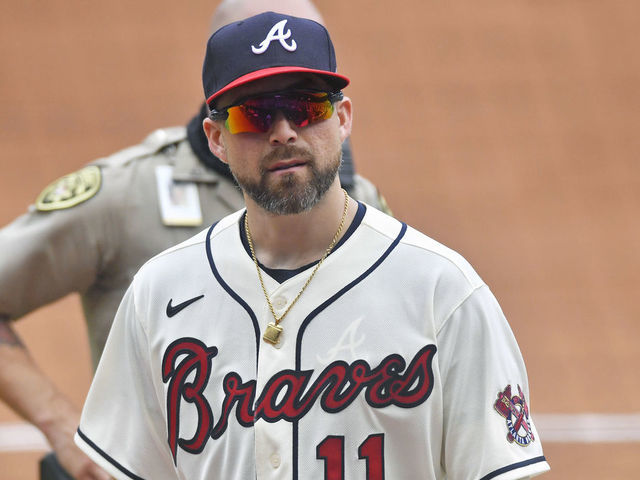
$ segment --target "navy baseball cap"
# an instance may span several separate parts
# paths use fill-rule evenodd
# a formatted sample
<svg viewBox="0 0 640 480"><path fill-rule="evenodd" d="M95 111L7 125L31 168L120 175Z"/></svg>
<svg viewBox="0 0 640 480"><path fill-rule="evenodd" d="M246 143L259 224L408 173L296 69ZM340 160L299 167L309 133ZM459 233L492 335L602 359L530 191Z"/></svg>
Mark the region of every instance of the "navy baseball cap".
<svg viewBox="0 0 640 480"><path fill-rule="evenodd" d="M328 32L322 25L312 20L271 12L267 12L224 26L212 34L208 41L203 67L203 84L206 101L209 105L223 93L241 85L263 78L286 73L311 73L321 77L337 90L344 88L349 84L349 79L336 73L336 61L334 48Z"/></svg>

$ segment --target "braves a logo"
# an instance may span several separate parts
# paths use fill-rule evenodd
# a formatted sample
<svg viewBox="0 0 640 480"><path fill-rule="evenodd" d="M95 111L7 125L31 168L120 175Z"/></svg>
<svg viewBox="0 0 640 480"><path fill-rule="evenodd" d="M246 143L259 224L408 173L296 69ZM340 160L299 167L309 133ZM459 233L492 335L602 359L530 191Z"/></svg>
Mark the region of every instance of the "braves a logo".
<svg viewBox="0 0 640 480"><path fill-rule="evenodd" d="M260 43L258 47L252 46L252 52L255 54L262 54L268 49L272 41L278 40L284 49L291 52L295 51L297 48L297 43L293 38L289 44L285 41L292 36L290 28L285 33L284 28L288 20L284 19L273 26L264 40Z"/></svg>
<svg viewBox="0 0 640 480"><path fill-rule="evenodd" d="M529 410L523 392L518 384L518 391L519 395L511 395L511 385L508 385L502 392L498 393L498 397L494 405L494 407L499 414L505 417L508 430L507 438L511 444L514 442L522 446L527 446L535 440L529 419Z"/></svg>
<svg viewBox="0 0 640 480"><path fill-rule="evenodd" d="M168 383L166 394L168 437L168 443L176 464L178 447L189 453L200 453L210 438L219 439L227 429L229 420L235 417L240 425L251 428L259 418L271 423L282 420L292 422L302 418L317 404L327 413L337 413L345 409L361 394L372 408L384 408L392 405L403 408L413 408L425 402L431 394L433 387L433 378L432 362L437 349L434 345L428 345L420 349L408 365L403 356L392 354L383 359L377 367L373 368L364 360L357 360L350 364L343 361L334 361L317 374L312 370L284 370L274 375L265 385L261 393L256 391L256 380L243 381L239 374L232 372L226 374L221 386L224 392L220 415L216 423L209 402L204 394L211 372L213 358L218 352L217 347L208 347L199 340L192 338L183 338L175 341L167 347L163 360L162 370L164 383ZM190 439L180 437L180 417L183 406L181 399L194 406L189 408L197 414L196 430Z"/></svg>
<svg viewBox="0 0 640 480"><path fill-rule="evenodd" d="M335 359L341 351L345 351L347 354L351 354L351 358L356 358L356 348L363 344L365 341L365 336L361 335L356 339L358 328L364 318L365 317L360 317L347 326L335 346L330 349L325 357L319 356L316 357L318 361L323 364L327 364Z"/></svg>

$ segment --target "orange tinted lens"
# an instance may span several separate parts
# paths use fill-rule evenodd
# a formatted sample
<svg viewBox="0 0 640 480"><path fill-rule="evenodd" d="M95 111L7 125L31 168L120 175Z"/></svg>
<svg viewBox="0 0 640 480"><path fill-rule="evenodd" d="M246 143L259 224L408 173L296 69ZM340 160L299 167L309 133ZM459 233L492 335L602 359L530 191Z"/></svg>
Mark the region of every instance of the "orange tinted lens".
<svg viewBox="0 0 640 480"><path fill-rule="evenodd" d="M273 112L244 104L232 107L227 110L228 116L225 125L231 134L239 133L250 132L256 133L268 131L272 122Z"/></svg>

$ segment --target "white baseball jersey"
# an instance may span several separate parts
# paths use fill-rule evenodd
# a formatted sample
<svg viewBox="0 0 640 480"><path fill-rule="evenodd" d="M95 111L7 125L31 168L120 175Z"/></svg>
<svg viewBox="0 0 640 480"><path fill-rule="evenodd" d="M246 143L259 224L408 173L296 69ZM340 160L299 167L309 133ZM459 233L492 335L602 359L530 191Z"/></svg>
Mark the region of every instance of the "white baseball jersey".
<svg viewBox="0 0 640 480"><path fill-rule="evenodd" d="M209 230L151 259L137 274L120 307L88 396L76 438L78 445L117 479L261 480L282 479L309 480L520 479L549 470L528 406L529 395L526 371L517 343L491 291L461 256L410 227L361 203L356 219L282 323L284 330L277 347L262 341L262 334L272 318L257 277L256 269L242 236L243 210L224 218ZM264 281L277 314L281 314L309 278L309 267L278 283L265 268Z"/></svg>

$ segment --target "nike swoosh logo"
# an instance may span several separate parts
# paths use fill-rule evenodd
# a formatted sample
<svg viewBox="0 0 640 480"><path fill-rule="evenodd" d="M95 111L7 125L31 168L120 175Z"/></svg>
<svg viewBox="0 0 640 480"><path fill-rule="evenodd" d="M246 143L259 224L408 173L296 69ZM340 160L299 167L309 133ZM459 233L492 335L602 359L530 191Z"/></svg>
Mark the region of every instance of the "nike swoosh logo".
<svg viewBox="0 0 640 480"><path fill-rule="evenodd" d="M185 301L177 305L173 306L172 303L172 299L170 299L167 305L166 309L166 313L169 318L174 316L185 308L204 297L204 295L199 296L195 297Z"/></svg>

